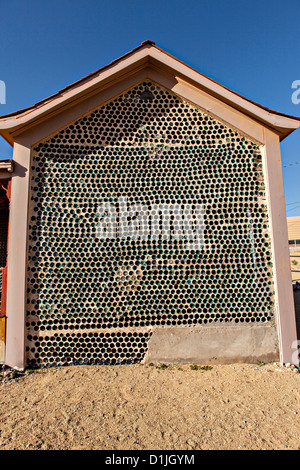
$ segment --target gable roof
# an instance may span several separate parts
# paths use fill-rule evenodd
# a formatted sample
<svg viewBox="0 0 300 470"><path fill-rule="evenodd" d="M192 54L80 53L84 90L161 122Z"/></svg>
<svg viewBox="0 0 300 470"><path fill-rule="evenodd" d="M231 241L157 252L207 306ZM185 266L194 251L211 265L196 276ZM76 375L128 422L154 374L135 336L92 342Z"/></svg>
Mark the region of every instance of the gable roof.
<svg viewBox="0 0 300 470"><path fill-rule="evenodd" d="M105 83L139 66L145 66L154 65L188 81L202 90L272 130L279 135L281 141L300 126L300 118L272 110L245 97L206 76L160 48L152 40L146 40L137 47L103 67L60 90L56 93L28 107L0 117L0 135L12 146L14 142L14 136L30 127L35 125L39 120L62 110L62 107L71 106L75 98L82 96L83 100L86 93L95 90Z"/></svg>

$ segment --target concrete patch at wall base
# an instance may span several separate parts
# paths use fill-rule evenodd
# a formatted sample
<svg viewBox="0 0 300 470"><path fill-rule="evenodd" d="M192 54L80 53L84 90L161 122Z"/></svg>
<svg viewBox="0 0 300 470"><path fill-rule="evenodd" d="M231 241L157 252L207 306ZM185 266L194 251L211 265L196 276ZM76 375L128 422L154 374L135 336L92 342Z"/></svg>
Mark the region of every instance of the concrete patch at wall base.
<svg viewBox="0 0 300 470"><path fill-rule="evenodd" d="M251 325L239 326L231 325L196 327L191 328L185 327L181 328L175 327L154 329L148 344L148 352L143 362L147 364L152 363L163 363L167 364L186 363L198 363L202 364L213 363L218 364L238 362L252 363L278 361L279 359L279 349L277 332L274 323L267 325Z"/></svg>

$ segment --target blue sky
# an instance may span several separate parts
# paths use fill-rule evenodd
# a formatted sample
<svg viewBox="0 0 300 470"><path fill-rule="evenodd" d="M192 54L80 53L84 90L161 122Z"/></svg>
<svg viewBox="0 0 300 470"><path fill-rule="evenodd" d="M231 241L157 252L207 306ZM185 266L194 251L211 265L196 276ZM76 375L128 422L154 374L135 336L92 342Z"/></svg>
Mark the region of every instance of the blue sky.
<svg viewBox="0 0 300 470"><path fill-rule="evenodd" d="M154 40L157 45L196 69L233 90L269 108L300 117L300 106L292 103L292 82L300 79L300 0L185 0L152 0L148 2L140 0L0 0L0 79L6 83L6 104L0 104L0 116L31 105L103 66L137 46L146 39ZM300 128L281 144L287 216L300 215L300 162ZM11 158L13 154L10 146L0 138L0 158Z"/></svg>

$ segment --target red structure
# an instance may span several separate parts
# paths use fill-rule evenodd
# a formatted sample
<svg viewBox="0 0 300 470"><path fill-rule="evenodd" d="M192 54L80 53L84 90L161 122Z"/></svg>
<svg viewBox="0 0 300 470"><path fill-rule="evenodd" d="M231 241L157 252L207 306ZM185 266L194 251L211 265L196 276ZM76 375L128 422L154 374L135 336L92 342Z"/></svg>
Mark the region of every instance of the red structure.
<svg viewBox="0 0 300 470"><path fill-rule="evenodd" d="M5 340L6 318L7 273L8 240L9 214L11 187L10 173L12 162L8 161L1 162L0 181L0 363L3 363L5 359Z"/></svg>

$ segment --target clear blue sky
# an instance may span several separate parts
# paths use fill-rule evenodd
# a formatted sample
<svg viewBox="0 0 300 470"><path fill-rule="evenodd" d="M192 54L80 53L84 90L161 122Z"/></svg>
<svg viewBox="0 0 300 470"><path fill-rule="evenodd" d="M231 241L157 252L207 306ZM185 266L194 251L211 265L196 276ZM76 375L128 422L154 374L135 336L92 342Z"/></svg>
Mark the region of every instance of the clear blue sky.
<svg viewBox="0 0 300 470"><path fill-rule="evenodd" d="M292 82L300 79L300 0L152 0L148 2L141 0L0 0L0 79L6 83L6 104L0 104L0 116L31 105L112 61L148 39L155 41L157 45L198 70L233 90L272 109L300 117L300 106L292 103ZM288 216L300 215L300 164L292 164L300 161L300 128L282 143L283 172ZM12 158L12 149L0 137L0 158Z"/></svg>

